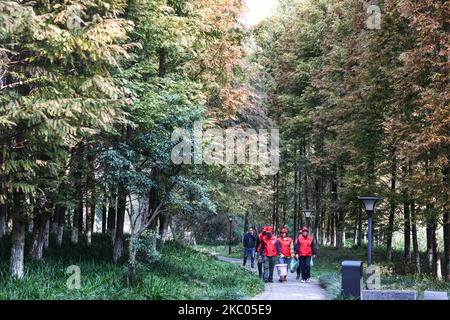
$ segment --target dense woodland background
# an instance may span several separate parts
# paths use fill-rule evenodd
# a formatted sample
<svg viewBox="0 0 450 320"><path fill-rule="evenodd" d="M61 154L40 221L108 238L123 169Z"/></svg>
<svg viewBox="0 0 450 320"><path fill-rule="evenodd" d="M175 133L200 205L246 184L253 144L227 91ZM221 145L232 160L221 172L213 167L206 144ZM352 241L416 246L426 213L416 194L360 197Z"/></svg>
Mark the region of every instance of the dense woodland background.
<svg viewBox="0 0 450 320"><path fill-rule="evenodd" d="M119 0L23 1L0 1L0 236L8 240L9 276L21 279L24 275L24 256L37 261L44 259L48 249L55 250L66 241L92 246L94 230L105 235L112 241L112 259L115 264L127 259L129 280L133 281L141 251L151 258L157 236L163 241L171 239L187 244L227 240L228 217L233 217L237 242L244 227L273 224L277 231L286 225L294 232L305 223L300 209L314 207L313 232L320 246L365 246L366 216L356 196L375 195L384 197L375 214L375 244L385 248L386 260L391 260L395 235L400 235L405 264L412 273L427 273L436 278L450 281L450 206L449 202L450 114L448 95L449 3L442 0L395 0L377 1L382 13L381 29L367 29L368 1L346 0L282 1L275 16L248 30L241 24L242 0ZM274 176L260 176L259 168L248 165L220 166L176 166L170 161L174 128L191 128L193 122L203 120L206 127L279 128L282 136L280 172Z"/></svg>

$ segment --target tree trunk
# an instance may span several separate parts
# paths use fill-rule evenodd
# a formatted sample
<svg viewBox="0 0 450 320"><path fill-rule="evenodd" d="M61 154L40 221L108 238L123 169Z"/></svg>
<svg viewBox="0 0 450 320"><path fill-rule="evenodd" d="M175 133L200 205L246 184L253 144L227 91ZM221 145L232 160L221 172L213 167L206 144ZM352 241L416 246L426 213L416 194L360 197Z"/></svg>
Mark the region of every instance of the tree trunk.
<svg viewBox="0 0 450 320"><path fill-rule="evenodd" d="M110 193L108 212L108 216L107 231L111 238L113 243L114 243L115 239L116 227L117 204L117 197L115 189Z"/></svg>
<svg viewBox="0 0 450 320"><path fill-rule="evenodd" d="M444 238L444 252L445 264L446 276L446 280L450 282L450 214L448 210L448 208L446 208L444 214L443 220L444 224L443 228Z"/></svg>
<svg viewBox="0 0 450 320"><path fill-rule="evenodd" d="M360 248L362 244L363 232L363 226L362 213L362 209L360 205L358 208L358 227L357 244L357 248Z"/></svg>
<svg viewBox="0 0 450 320"><path fill-rule="evenodd" d="M12 277L17 278L22 278L24 274L24 258L25 236L25 225L24 221L25 217L24 215L25 211L25 196L23 192L19 191L14 191L13 195L14 207L12 217L13 222L12 235L11 257L10 260L10 272Z"/></svg>
<svg viewBox="0 0 450 320"><path fill-rule="evenodd" d="M86 242L89 247L92 242L92 235L94 226L95 212L95 170L94 168L95 156L92 145L88 145L87 158L87 162L88 172L86 180L86 222L85 226Z"/></svg>
<svg viewBox="0 0 450 320"><path fill-rule="evenodd" d="M72 243L78 243L79 237L79 233L81 233L83 226L82 227L83 213L83 184L82 180L83 174L84 153L85 145L85 140L83 140L74 148L73 155L73 165L72 163L73 170L74 182L75 196L76 206L74 210L72 225L72 230L71 239Z"/></svg>
<svg viewBox="0 0 450 320"><path fill-rule="evenodd" d="M43 255L45 232L46 227L48 218L47 214L44 213L42 209L38 211L33 221L33 227L31 239L31 243L29 253L30 258L34 260L41 260Z"/></svg>
<svg viewBox="0 0 450 320"><path fill-rule="evenodd" d="M444 268L446 277L446 280L450 282L450 212L449 195L448 190L450 190L450 154L447 158L447 163L443 170L443 180L444 190L447 190L443 194L443 227L444 249L444 254L445 264Z"/></svg>
<svg viewBox="0 0 450 320"><path fill-rule="evenodd" d="M120 186L119 188L117 204L117 222L116 226L113 256L113 263L117 263L123 254L123 232L126 207L126 190Z"/></svg>
<svg viewBox="0 0 450 320"><path fill-rule="evenodd" d="M294 173L294 206L293 225L293 236L295 237L297 233L297 223L299 209L298 204L298 195L297 197L298 189L298 172L297 167L295 164Z"/></svg>
<svg viewBox="0 0 450 320"><path fill-rule="evenodd" d="M412 198L410 202L411 206L411 216L412 232L413 248L415 264L415 270L418 275L421 271L420 256L418 241L417 234L417 222L416 213L415 202Z"/></svg>
<svg viewBox="0 0 450 320"><path fill-rule="evenodd" d="M394 224L396 205L396 190L397 172L397 168L396 149L393 147L391 155L392 159L391 170L391 190L389 215L389 219L387 233L386 259L388 262L392 262L392 241L394 229Z"/></svg>
<svg viewBox="0 0 450 320"><path fill-rule="evenodd" d="M166 75L167 69L167 50L163 48L159 48L161 49L158 49L159 61L158 75L159 77L163 77Z"/></svg>
<svg viewBox="0 0 450 320"><path fill-rule="evenodd" d="M92 206L87 200L85 209L86 211L86 225L85 229L86 241L87 246L90 246L92 243L92 225L93 215Z"/></svg>
<svg viewBox="0 0 450 320"><path fill-rule="evenodd" d="M82 197L78 198L78 202L75 209L74 210L72 225L72 229L71 238L72 243L78 243L79 237L79 216L82 215L83 211L83 202Z"/></svg>
<svg viewBox="0 0 450 320"><path fill-rule="evenodd" d="M411 231L410 210L410 204L408 199L407 199L405 200L404 201L404 257L407 262L411 262Z"/></svg>
<svg viewBox="0 0 450 320"><path fill-rule="evenodd" d="M159 234L162 241L164 242L170 239L170 235L169 233L172 220L172 216L169 211L165 211L164 213L159 215L159 222L160 220L159 227ZM247 230L249 229L244 229Z"/></svg>
<svg viewBox="0 0 450 320"><path fill-rule="evenodd" d="M278 197L279 177L279 173L277 173L274 177L274 190L272 208L272 223L274 230L277 230L278 226L277 224L278 220Z"/></svg>
<svg viewBox="0 0 450 320"><path fill-rule="evenodd" d="M49 247L50 229L50 219L47 215L47 220L44 229L44 235L43 246L44 250L48 249Z"/></svg>
<svg viewBox="0 0 450 320"><path fill-rule="evenodd" d="M103 235L106 234L107 222L107 198L106 191L103 196L102 203L102 227L101 231Z"/></svg>
<svg viewBox="0 0 450 320"><path fill-rule="evenodd" d="M56 236L56 240L58 247L61 247L62 245L64 231L65 215L65 208L61 206L57 206L57 211L56 209L57 217L57 225Z"/></svg>
<svg viewBox="0 0 450 320"><path fill-rule="evenodd" d="M314 190L315 190L313 198L314 198L315 207L316 213L315 211L314 228L314 238L315 240L320 242L320 238L319 234L320 234L321 213L322 212L321 207L321 194L322 190L321 181L319 178L316 178L314 182L315 187Z"/></svg>
<svg viewBox="0 0 450 320"><path fill-rule="evenodd" d="M85 230L84 223L84 212L83 207L84 203L83 198L83 193L81 196L80 209L80 210L78 213L78 230L80 235L82 235L83 234Z"/></svg>
<svg viewBox="0 0 450 320"><path fill-rule="evenodd" d="M437 279L442 280L442 276L441 261L439 245L437 238L437 222L435 221L432 226L432 245L433 265L433 274Z"/></svg>
<svg viewBox="0 0 450 320"><path fill-rule="evenodd" d="M7 207L6 203L2 203L1 205L0 203L0 238L1 238L6 234L7 224Z"/></svg>
<svg viewBox="0 0 450 320"><path fill-rule="evenodd" d="M152 187L149 191L148 196L148 208L154 212L159 204L160 203L160 199L159 195L158 190L156 187ZM157 226L159 219L158 220L156 216L147 228L150 230L155 231L157 230ZM153 180L157 181L159 177L159 172L155 171L153 175Z"/></svg>
<svg viewBox="0 0 450 320"><path fill-rule="evenodd" d="M134 284L136 279L136 262L137 246L137 242L138 238L136 235L132 234L131 238L130 236L129 249L128 270L128 283L130 284Z"/></svg>
<svg viewBox="0 0 450 320"><path fill-rule="evenodd" d="M427 261L428 271L431 275L433 272L433 256L432 241L433 243L432 236L432 227L430 221L427 221L426 232L427 243L426 241L427 249Z"/></svg>

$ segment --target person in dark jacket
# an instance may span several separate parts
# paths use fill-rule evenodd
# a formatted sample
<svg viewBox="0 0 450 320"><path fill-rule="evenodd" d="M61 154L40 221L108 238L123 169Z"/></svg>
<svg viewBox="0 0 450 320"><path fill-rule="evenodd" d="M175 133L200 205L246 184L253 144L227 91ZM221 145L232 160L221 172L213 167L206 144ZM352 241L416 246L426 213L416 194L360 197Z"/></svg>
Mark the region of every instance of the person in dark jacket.
<svg viewBox="0 0 450 320"><path fill-rule="evenodd" d="M298 238L296 241L294 247L294 251L299 262L299 266L297 270L297 279L299 279L301 274L301 282L310 282L310 278L311 258L317 256L317 250L313 237L309 236L309 232L308 228L304 227L299 232Z"/></svg>
<svg viewBox="0 0 450 320"><path fill-rule="evenodd" d="M249 228L247 232L244 234L243 239L244 253L243 266L245 266L247 262L248 257L250 254L251 260L251 268L254 268L255 252L257 239L252 228Z"/></svg>
<svg viewBox="0 0 450 320"><path fill-rule="evenodd" d="M263 257L264 265L264 280L267 284L267 282L273 282L273 273L275 265L276 257L278 256L283 257L278 239L273 233L273 228L269 226L266 230L267 232L262 241L259 253Z"/></svg>

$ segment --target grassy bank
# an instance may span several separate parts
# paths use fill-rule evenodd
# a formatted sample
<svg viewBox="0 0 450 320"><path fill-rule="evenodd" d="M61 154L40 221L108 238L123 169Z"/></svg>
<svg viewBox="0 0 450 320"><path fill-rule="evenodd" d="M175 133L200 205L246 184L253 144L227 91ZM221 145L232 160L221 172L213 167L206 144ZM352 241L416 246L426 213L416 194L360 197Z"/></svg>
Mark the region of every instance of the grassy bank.
<svg viewBox="0 0 450 320"><path fill-rule="evenodd" d="M231 248L231 255L229 252L229 246L227 245L197 245L193 247L195 250L213 255L217 255L226 257L242 259L244 254L243 250L242 245L233 245Z"/></svg>
<svg viewBox="0 0 450 320"><path fill-rule="evenodd" d="M374 264L380 267L381 274L380 279L381 289L394 290L415 290L419 292L419 299L425 290L446 291L450 292L450 282L439 281L425 274L414 274L414 267L410 264L405 264L403 260L403 256L401 251L394 251L392 262L386 263L384 249L375 249L373 255ZM319 248L319 254L312 271L312 276L320 279L320 281L326 288L331 298L338 299L342 298L340 294L341 282L341 276L340 272L341 266L341 262L345 260L357 260L366 261L366 248L343 248L339 249L326 247ZM426 270L426 260L422 261L422 268Z"/></svg>
<svg viewBox="0 0 450 320"><path fill-rule="evenodd" d="M26 261L26 274L23 280L12 280L8 274L9 241L7 237L0 241L0 299L183 299L238 299L255 295L263 290L263 285L259 279L251 273L237 266L219 261L209 254L199 252L172 242L159 246L161 256L160 260L147 266L140 274L138 284L131 286L127 285L126 278L126 260L115 266L110 262L112 249L108 238L100 235L94 235L92 246L88 248L83 242L75 246L66 240L62 249L51 248L46 252L43 260L38 262ZM68 289L66 283L70 275L65 273L70 264L80 266L81 276L81 287L78 291Z"/></svg>

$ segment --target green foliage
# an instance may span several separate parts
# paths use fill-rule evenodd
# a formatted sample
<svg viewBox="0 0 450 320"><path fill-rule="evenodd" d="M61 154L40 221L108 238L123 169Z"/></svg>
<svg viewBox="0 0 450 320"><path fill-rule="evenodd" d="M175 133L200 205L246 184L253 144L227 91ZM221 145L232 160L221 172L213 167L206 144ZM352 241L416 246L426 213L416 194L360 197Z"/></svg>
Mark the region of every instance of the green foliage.
<svg viewBox="0 0 450 320"><path fill-rule="evenodd" d="M50 249L42 262L31 262L27 264L25 278L19 281L10 279L7 272L8 266L4 259L0 259L0 299L102 299L106 300L117 299L122 300L139 299L237 299L252 296L262 291L263 285L255 275L237 266L218 261L213 257L175 243L167 243L158 249L161 253L161 258L150 265L138 283L133 286L127 286L125 264L114 265L110 262L112 249L109 238L94 234L92 247L88 247L82 242L76 245L69 244L70 240L65 241L62 249ZM69 265L78 265L81 270L81 290L67 290L66 283L69 275L64 272ZM0 248L8 246L3 238L0 242Z"/></svg>
<svg viewBox="0 0 450 320"><path fill-rule="evenodd" d="M404 261L402 251L393 251L393 263L386 262L384 251L380 248L376 248L373 253L374 264L380 267L381 271L381 289L390 290L415 290L419 292L419 298L425 290L446 291L450 292L450 285L446 282L435 280L432 276L424 274L414 274L414 269L407 265ZM334 299L344 299L341 295L341 276L340 272L342 260L359 260L364 261L366 254L366 248L340 248L320 247L319 254L315 261L312 273L312 277L318 277L321 285L325 287L330 297ZM408 267L411 272L413 273L408 273Z"/></svg>

